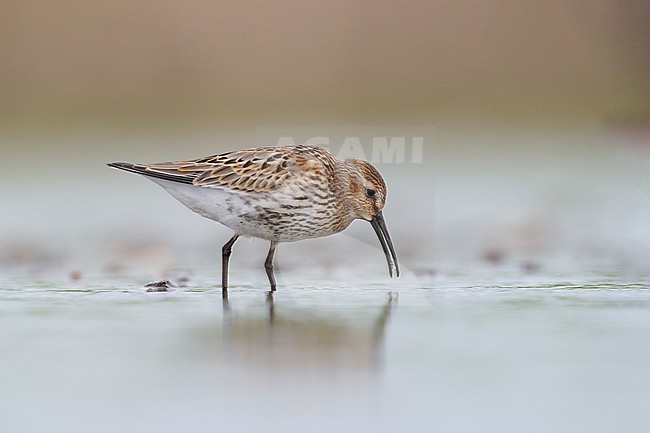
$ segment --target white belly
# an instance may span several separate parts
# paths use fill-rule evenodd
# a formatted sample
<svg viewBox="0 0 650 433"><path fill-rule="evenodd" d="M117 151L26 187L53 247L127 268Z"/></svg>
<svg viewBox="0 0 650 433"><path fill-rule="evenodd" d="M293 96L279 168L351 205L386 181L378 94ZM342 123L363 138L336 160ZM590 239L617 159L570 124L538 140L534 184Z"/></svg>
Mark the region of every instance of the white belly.
<svg viewBox="0 0 650 433"><path fill-rule="evenodd" d="M326 236L335 233L329 229L311 230L300 229L300 226L309 225L309 220L318 214L318 210L310 200L296 200L291 197L305 195L302 191L297 191L292 195L291 190L286 194L277 194L265 192L245 192L221 188L209 188L190 185L153 178L148 178L161 186L174 197L194 212L224 225L240 235L284 242L289 242L309 238ZM300 209L301 214L299 219L295 220L289 215L296 214L296 208ZM268 212L272 212L276 218L268 219Z"/></svg>

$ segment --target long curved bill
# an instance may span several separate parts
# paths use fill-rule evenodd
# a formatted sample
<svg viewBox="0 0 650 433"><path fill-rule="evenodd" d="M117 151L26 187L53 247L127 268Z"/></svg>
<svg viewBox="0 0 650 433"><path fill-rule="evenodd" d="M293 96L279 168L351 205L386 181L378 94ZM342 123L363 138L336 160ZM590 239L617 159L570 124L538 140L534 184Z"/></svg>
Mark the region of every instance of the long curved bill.
<svg viewBox="0 0 650 433"><path fill-rule="evenodd" d="M400 274L398 261L390 236L383 217L382 212L378 212L370 222L376 233L379 239L388 263L390 277L393 277L393 271L398 278Z"/></svg>

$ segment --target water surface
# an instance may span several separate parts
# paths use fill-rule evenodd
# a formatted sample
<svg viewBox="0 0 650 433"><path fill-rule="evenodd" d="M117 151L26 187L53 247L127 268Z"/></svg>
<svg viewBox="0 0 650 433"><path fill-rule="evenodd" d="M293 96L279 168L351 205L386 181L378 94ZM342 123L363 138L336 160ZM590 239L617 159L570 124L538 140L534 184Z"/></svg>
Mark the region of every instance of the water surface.
<svg viewBox="0 0 650 433"><path fill-rule="evenodd" d="M264 288L253 284L233 285L228 302L223 302L212 278L190 280L187 286L164 293L147 293L141 277L87 277L78 282L6 278L0 284L0 346L1 432L45 432L312 431L410 431L503 431L576 432L647 431L650 419L647 407L650 396L650 289L646 279L594 273L527 276L505 272L450 272L408 279L337 286L332 280L310 281L310 286L283 286L271 298Z"/></svg>

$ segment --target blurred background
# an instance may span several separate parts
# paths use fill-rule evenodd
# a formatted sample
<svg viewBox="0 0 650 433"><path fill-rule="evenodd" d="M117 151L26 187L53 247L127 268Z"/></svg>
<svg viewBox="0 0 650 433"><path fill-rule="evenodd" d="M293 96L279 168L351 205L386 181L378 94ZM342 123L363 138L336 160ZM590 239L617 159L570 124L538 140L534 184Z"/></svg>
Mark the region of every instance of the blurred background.
<svg viewBox="0 0 650 433"><path fill-rule="evenodd" d="M390 189L386 215L405 267L431 268L453 262L516 260L530 267L573 260L635 271L648 268L650 237L650 91L649 8L644 2L586 1L520 2L516 1L410 2L404 3L353 1L313 2L114 1L110 2L61 1L56 3L4 0L0 6L0 140L3 166L1 171L0 256L6 269L56 264L55 269L121 269L133 265L154 273L169 267L215 262L228 230L192 214L151 183L105 167L109 161L153 162L185 159L258 145L276 145L281 137L330 137L333 151L349 136L370 139L372 135L398 136L403 129L424 137L423 163L378 163ZM302 266L308 259L289 250L320 251L336 266L346 258L332 253L343 240L339 237L290 245L278 260ZM348 235L378 247L369 226L355 224ZM262 252L252 254L251 263L263 260Z"/></svg>
<svg viewBox="0 0 650 433"><path fill-rule="evenodd" d="M98 432L261 431L359 432L363 431L634 432L647 430L650 387L650 223L650 2L613 0L485 1L193 1L165 0L61 1L1 0L0 5L0 325L0 430L10 432ZM193 158L243 148L305 141L326 146L337 155L369 158L389 185L385 216L404 272L399 279L389 279L382 251L370 225L361 221L333 237L280 245L276 257L279 290L270 297L263 267L267 242L240 240L231 259L231 300L219 296L220 250L231 234L227 228L193 214L152 182L105 166L111 161L156 162ZM145 282L169 278L178 285L166 293L149 293Z"/></svg>

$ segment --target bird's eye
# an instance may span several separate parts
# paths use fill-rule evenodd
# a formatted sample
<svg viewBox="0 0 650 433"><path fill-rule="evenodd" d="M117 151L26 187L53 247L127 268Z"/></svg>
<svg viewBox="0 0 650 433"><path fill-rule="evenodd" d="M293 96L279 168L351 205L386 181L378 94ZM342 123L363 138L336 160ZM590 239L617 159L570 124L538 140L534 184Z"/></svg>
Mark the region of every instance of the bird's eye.
<svg viewBox="0 0 650 433"><path fill-rule="evenodd" d="M367 189L366 191L366 195L370 198L374 197L376 193L376 191L372 189Z"/></svg>

